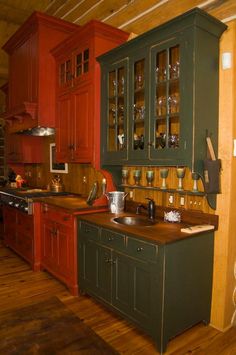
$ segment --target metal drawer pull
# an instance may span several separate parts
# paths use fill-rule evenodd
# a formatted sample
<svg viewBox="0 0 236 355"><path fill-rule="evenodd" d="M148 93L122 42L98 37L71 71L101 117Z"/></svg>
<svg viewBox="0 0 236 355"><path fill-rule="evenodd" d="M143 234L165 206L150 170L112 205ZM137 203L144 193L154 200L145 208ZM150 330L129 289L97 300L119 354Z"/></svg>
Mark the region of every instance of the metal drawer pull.
<svg viewBox="0 0 236 355"><path fill-rule="evenodd" d="M90 229L87 229L86 227L85 232L86 233L90 233Z"/></svg>
<svg viewBox="0 0 236 355"><path fill-rule="evenodd" d="M137 250L137 252L140 252L144 250L144 248L142 247L138 247Z"/></svg>
<svg viewBox="0 0 236 355"><path fill-rule="evenodd" d="M115 239L113 237L109 237L108 240L109 241L113 241Z"/></svg>

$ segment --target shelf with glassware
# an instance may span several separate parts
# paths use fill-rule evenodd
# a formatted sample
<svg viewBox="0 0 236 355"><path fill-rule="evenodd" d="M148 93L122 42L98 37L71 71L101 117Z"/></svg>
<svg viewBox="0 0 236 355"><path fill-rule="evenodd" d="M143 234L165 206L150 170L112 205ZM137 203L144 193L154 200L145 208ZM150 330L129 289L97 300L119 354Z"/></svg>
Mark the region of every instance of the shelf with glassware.
<svg viewBox="0 0 236 355"><path fill-rule="evenodd" d="M146 166L153 165L161 167L169 167L184 166L203 177L203 162L207 155L206 132L211 135L213 146L217 152L218 141L218 70L219 52L219 38L226 28L224 24L200 9L195 8L129 41L97 58L101 66L102 80L102 110L101 139L103 143L101 150L101 160L102 166L111 171L118 184L118 169L125 165L134 166ZM119 73L123 67L123 79L124 96L121 101L119 94L120 82ZM122 106L123 114L123 120L119 120L118 106ZM115 72L115 85L110 79ZM111 92L115 88L116 92L115 97L111 97Z"/></svg>
<svg viewBox="0 0 236 355"><path fill-rule="evenodd" d="M143 170L141 167L133 169L131 168L122 168L122 180L121 187L123 188L136 189L153 190L171 193L176 193L190 195L205 196L206 194L203 190L203 188L200 180L200 176L196 173L191 173L187 168L183 167L168 167L163 167L159 169L155 167L152 169L148 169ZM169 181L167 182L168 175L171 175ZM187 181L185 188L185 177ZM154 176L159 174L159 176Z"/></svg>

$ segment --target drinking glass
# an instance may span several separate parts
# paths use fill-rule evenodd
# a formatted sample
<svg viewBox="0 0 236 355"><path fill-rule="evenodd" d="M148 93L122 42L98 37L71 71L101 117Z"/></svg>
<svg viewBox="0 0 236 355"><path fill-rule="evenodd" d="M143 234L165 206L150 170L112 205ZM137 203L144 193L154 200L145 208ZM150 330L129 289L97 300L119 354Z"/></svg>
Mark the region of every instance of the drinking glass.
<svg viewBox="0 0 236 355"><path fill-rule="evenodd" d="M140 184L141 174L141 170L134 170L133 172L134 182L135 180L135 185L139 185Z"/></svg>
<svg viewBox="0 0 236 355"><path fill-rule="evenodd" d="M185 175L185 168L178 168L177 167L176 172L178 179L178 186L177 190L180 191L184 190L183 189L183 179Z"/></svg>
<svg viewBox="0 0 236 355"><path fill-rule="evenodd" d="M127 169L122 169L122 184L125 184L125 186L128 182L129 170Z"/></svg>
<svg viewBox="0 0 236 355"><path fill-rule="evenodd" d="M150 171L146 171L146 178L148 186L152 186L152 183L154 179L154 171L148 170Z"/></svg>
<svg viewBox="0 0 236 355"><path fill-rule="evenodd" d="M160 170L160 175L162 179L162 182L161 189L165 189L167 188L166 181L166 177L167 179L169 169L167 168L163 168L161 169Z"/></svg>

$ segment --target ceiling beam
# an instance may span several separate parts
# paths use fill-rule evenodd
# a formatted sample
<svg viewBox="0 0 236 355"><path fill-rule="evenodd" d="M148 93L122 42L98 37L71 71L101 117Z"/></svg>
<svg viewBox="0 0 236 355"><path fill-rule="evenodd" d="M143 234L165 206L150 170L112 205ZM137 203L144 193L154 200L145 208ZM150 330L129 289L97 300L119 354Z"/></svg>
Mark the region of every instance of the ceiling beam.
<svg viewBox="0 0 236 355"><path fill-rule="evenodd" d="M22 10L21 8L16 8L12 6L10 6L6 4L1 3L1 9L0 16L0 20L8 22L10 22L19 26L20 25L24 22L25 19L31 15L31 12L26 10Z"/></svg>

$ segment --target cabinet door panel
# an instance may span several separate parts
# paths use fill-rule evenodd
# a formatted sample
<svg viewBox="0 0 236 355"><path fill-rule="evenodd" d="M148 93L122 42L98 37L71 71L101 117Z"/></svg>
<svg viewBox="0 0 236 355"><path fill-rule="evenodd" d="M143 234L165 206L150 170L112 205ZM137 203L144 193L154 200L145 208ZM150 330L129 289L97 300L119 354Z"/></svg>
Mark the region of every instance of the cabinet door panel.
<svg viewBox="0 0 236 355"><path fill-rule="evenodd" d="M107 248L102 247L92 241L84 241L80 244L79 254L79 258L80 288L85 290L101 298L110 302L111 286L111 250Z"/></svg>
<svg viewBox="0 0 236 355"><path fill-rule="evenodd" d="M131 263L130 259L126 256L119 253L113 252L113 262L114 260L113 268L113 272L112 303L114 306L128 314L130 313L131 305Z"/></svg>
<svg viewBox="0 0 236 355"><path fill-rule="evenodd" d="M58 246L57 244L58 240L56 236L56 229L53 221L48 220L44 220L46 221L43 221L42 248L42 253L43 263L47 266L51 267L56 270L58 269Z"/></svg>
<svg viewBox="0 0 236 355"><path fill-rule="evenodd" d="M10 84L9 91L9 103L10 109L13 109L21 104L26 101L30 102L32 101L31 92L30 80L31 74L30 67L31 69L30 62L30 37L15 50L10 57L10 63L11 79L9 83ZM18 78L15 80L12 78Z"/></svg>
<svg viewBox="0 0 236 355"><path fill-rule="evenodd" d="M93 102L92 97L92 85L88 84L79 88L73 95L73 106L74 110L73 127L71 132L72 136L72 161L85 162L90 162L92 154L92 145L93 137L92 122L93 106L91 103Z"/></svg>
<svg viewBox="0 0 236 355"><path fill-rule="evenodd" d="M61 274L67 277L71 276L73 272L74 260L73 252L74 248L73 241L73 229L67 227L63 225L56 224L57 235L58 241L58 260L59 270Z"/></svg>
<svg viewBox="0 0 236 355"><path fill-rule="evenodd" d="M58 100L57 123L56 146L56 155L59 162L66 162L70 160L71 149L70 132L71 128L72 112L72 108L70 95L63 95L65 96L61 96Z"/></svg>
<svg viewBox="0 0 236 355"><path fill-rule="evenodd" d="M102 93L102 116L104 120L102 128L102 159L114 165L114 159L118 165L118 162L127 161L128 138L127 135L127 119L128 115L127 98L127 90L129 84L128 71L128 64L127 60L122 60L117 63L104 67L104 73L102 76L102 82L107 91L107 96Z"/></svg>

